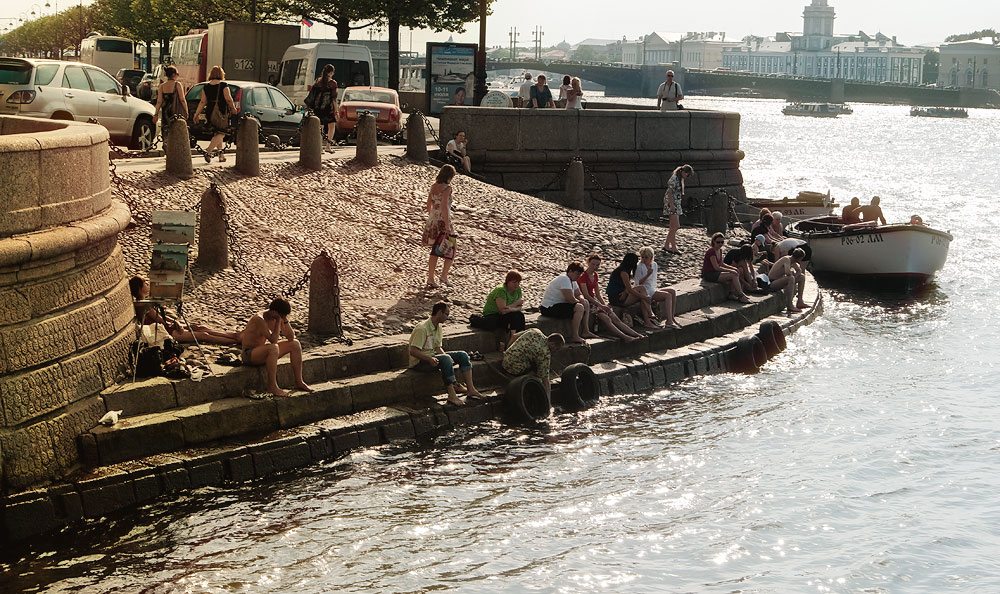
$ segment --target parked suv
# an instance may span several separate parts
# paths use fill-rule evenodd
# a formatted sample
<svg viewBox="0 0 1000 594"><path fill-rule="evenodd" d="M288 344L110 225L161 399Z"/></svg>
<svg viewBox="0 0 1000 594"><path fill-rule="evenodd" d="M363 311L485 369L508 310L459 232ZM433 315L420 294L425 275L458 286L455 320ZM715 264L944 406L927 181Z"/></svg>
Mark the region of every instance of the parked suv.
<svg viewBox="0 0 1000 594"><path fill-rule="evenodd" d="M303 118L303 113L295 108L286 95L277 88L265 83L244 81L226 81L238 112L235 116L244 113L258 120L263 135L277 135L283 143L292 139L296 134ZM193 85L186 95L189 115L193 116L201 98L202 90L206 82ZM191 122L190 130L192 138L198 140L210 140L213 135L206 121Z"/></svg>
<svg viewBox="0 0 1000 594"><path fill-rule="evenodd" d="M120 69L116 75L116 79L122 84L126 86L130 89L132 95L137 96L138 85L139 83L146 73L142 70L136 69Z"/></svg>
<svg viewBox="0 0 1000 594"><path fill-rule="evenodd" d="M156 137L152 118L154 110L150 104L132 96L130 91L102 69L85 63L25 58L0 58L0 114L55 119L83 121L93 118L107 128L113 142L126 145L134 149L148 149Z"/></svg>

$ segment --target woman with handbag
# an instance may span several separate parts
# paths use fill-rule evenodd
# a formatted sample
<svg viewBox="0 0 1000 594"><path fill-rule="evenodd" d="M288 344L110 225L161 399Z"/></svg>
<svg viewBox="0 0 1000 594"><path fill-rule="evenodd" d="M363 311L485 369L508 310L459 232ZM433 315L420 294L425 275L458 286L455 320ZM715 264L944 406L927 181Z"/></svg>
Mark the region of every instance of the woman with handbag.
<svg viewBox="0 0 1000 594"><path fill-rule="evenodd" d="M185 120L189 116L185 96L186 91L181 83L177 80L178 72L175 66L169 65L163 69L167 79L158 88L157 98L153 120L155 126L162 111L163 123L161 129L162 140L166 143L171 122L174 116L182 116Z"/></svg>
<svg viewBox="0 0 1000 594"><path fill-rule="evenodd" d="M327 142L326 150L332 153L335 140L336 126L336 102L338 91L338 83L334 78L335 68L332 64L328 64L324 67L321 77L317 78L304 101L307 107L311 108L319 119Z"/></svg>
<svg viewBox="0 0 1000 594"><path fill-rule="evenodd" d="M452 198L452 189L450 183L456 173L454 166L447 164L440 169L435 182L431 187L426 205L428 218L425 224L422 239L422 244L431 248L428 264L427 286L432 289L439 286L434 279L439 256L444 258L439 283L449 286L448 274L452 265L455 252L455 243L456 237L450 214Z"/></svg>
<svg viewBox="0 0 1000 594"><path fill-rule="evenodd" d="M213 154L218 152L219 162L225 162L225 155L221 152L224 136L229 130L229 116L237 112L229 87L225 82L225 72L220 66L216 65L211 68L208 82L204 85L199 103L194 114L194 122L198 120L204 110L207 114L208 123L213 132L213 136L209 143L204 155L206 162L210 162Z"/></svg>

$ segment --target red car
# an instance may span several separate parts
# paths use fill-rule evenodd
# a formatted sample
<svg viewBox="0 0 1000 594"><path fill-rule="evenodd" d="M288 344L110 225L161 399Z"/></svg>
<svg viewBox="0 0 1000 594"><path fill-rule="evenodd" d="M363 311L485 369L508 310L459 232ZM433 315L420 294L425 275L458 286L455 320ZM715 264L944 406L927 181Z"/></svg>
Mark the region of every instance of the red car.
<svg viewBox="0 0 1000 594"><path fill-rule="evenodd" d="M388 88L367 86L352 86L343 90L341 95L337 121L337 134L342 138L353 134L357 125L359 112L369 112L376 116L376 124L378 131L391 135L401 132L403 124L397 91Z"/></svg>

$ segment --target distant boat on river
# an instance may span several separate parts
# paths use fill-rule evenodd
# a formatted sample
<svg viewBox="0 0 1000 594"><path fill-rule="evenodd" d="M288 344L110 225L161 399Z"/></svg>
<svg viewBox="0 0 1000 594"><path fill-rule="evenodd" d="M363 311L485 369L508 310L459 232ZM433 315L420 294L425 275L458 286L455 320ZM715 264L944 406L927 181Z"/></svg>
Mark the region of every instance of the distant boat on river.
<svg viewBox="0 0 1000 594"><path fill-rule="evenodd" d="M934 107L912 107L910 110L910 116L921 117L954 118L968 118L968 111L964 108Z"/></svg>
<svg viewBox="0 0 1000 594"><path fill-rule="evenodd" d="M828 103L803 103L795 102L785 106L781 112L786 115L798 116L821 117L834 118L841 114L840 107L833 107L833 105Z"/></svg>
<svg viewBox="0 0 1000 594"><path fill-rule="evenodd" d="M925 283L944 266L953 235L924 225L916 214L909 223L877 225L875 221L844 225L838 216L819 217L798 221L788 226L785 232L788 237L806 241L812 250L811 267L816 274L829 273L848 276L857 280L872 281L882 284L914 288Z"/></svg>

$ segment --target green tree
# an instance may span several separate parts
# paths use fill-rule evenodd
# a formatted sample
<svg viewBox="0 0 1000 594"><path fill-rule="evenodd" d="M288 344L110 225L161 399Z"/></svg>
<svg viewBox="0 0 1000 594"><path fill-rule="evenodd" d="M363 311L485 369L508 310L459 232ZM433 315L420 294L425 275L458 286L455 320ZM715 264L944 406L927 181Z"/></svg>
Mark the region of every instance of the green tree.
<svg viewBox="0 0 1000 594"><path fill-rule="evenodd" d="M286 0L283 7L291 14L309 18L314 21L335 27L338 43L348 43L351 31L366 28L378 23L381 15L381 3L373 0Z"/></svg>
<svg viewBox="0 0 1000 594"><path fill-rule="evenodd" d="M924 54L923 65L923 72L922 83L933 83L937 81L939 73L939 60L940 56L938 51L932 49L926 51Z"/></svg>
<svg viewBox="0 0 1000 594"><path fill-rule="evenodd" d="M986 37L990 37L994 39L994 43L996 43L996 39L1000 36L995 29L985 29L968 33L951 35L945 38L945 42L957 42L964 41Z"/></svg>
<svg viewBox="0 0 1000 594"><path fill-rule="evenodd" d="M581 62L592 61L596 60L596 54L592 46L580 46L572 53L571 58L572 60Z"/></svg>

